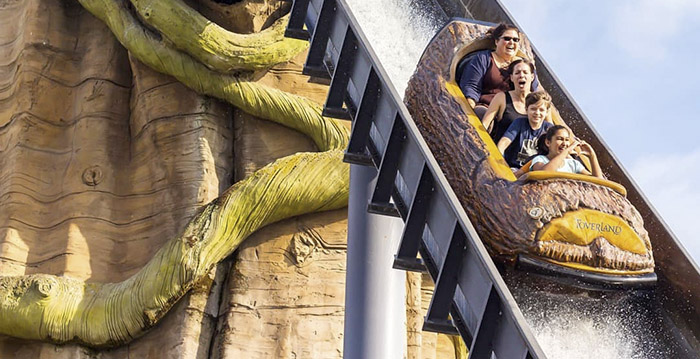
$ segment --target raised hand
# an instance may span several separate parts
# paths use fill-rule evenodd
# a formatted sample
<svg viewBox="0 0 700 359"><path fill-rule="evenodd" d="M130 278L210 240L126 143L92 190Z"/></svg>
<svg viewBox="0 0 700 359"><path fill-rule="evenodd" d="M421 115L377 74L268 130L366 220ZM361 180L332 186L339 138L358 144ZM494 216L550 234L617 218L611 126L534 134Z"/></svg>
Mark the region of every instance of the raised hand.
<svg viewBox="0 0 700 359"><path fill-rule="evenodd" d="M572 143L567 147L566 148L564 152L568 155L575 153L580 155L579 151L577 151L575 150L579 147L580 143L578 139L574 139Z"/></svg>
<svg viewBox="0 0 700 359"><path fill-rule="evenodd" d="M584 141L581 141L580 145L581 145L582 152L579 154L584 154L588 156L592 156L595 155L595 152L591 145Z"/></svg>

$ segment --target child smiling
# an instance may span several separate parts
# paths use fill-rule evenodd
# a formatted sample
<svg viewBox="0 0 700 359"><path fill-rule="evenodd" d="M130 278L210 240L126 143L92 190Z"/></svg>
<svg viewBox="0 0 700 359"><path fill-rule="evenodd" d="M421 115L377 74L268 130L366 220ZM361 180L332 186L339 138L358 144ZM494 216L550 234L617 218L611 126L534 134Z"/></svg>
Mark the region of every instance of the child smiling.
<svg viewBox="0 0 700 359"><path fill-rule="evenodd" d="M524 165L532 156L537 155L537 139L553 124L545 122L551 103L551 99L549 95L544 92L534 92L527 95L525 102L527 114L527 118L523 117L515 120L511 124L498 142L497 147L510 167L517 169Z"/></svg>
<svg viewBox="0 0 700 359"><path fill-rule="evenodd" d="M568 128L560 125L556 125L548 129L546 133L539 141L544 141L544 146L539 146L546 151L546 155L542 154L533 158L530 169L533 170L565 172L592 175L599 178L603 177L596 155L592 147L587 142L576 139L571 140L571 134ZM589 156L590 161L593 173L589 172L580 162L573 159L570 156L579 145L582 150L581 154L585 154Z"/></svg>

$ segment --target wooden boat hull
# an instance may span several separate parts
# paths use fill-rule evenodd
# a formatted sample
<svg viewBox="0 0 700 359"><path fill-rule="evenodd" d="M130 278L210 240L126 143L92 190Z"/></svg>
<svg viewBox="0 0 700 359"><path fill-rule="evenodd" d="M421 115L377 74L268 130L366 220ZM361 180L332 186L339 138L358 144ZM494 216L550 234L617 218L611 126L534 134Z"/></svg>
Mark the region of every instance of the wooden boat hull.
<svg viewBox="0 0 700 359"><path fill-rule="evenodd" d="M482 239L493 256L508 262L516 262L519 256L535 257L539 263L548 263L548 269L561 268L561 273L595 273L595 278L610 278L611 283L626 278L646 283L654 280L654 261L650 242L640 214L625 197L625 190L618 184L588 176L552 173L532 173L524 178L516 179L454 81L456 64L464 55L489 45L491 41L484 39L484 33L488 28L482 25L455 20L444 27L428 45L406 90L405 103L422 134Z"/></svg>

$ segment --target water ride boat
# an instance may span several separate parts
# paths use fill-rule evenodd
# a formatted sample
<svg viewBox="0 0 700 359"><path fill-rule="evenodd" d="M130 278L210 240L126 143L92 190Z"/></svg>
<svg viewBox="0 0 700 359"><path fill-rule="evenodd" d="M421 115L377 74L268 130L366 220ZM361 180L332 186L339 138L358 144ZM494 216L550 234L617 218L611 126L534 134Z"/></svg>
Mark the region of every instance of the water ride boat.
<svg viewBox="0 0 700 359"><path fill-rule="evenodd" d="M484 35L490 26L456 19L447 24L431 41L425 50L407 87L404 102L468 215L494 259L525 269L607 287L624 288L650 286L656 282L651 244L641 215L627 199L625 187L612 181L584 175L534 170L516 178L488 133L465 98L456 81L457 67L464 58L475 51L493 48L495 43ZM520 56L532 58L529 46L524 40ZM555 124L566 124L553 110L552 115ZM583 137L595 134L576 134Z"/></svg>

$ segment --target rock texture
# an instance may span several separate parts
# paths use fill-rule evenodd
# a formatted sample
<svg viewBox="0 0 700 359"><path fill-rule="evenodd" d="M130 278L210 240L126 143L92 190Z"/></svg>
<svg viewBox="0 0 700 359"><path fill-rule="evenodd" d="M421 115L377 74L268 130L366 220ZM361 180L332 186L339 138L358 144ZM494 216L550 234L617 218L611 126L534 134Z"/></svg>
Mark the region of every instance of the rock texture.
<svg viewBox="0 0 700 359"><path fill-rule="evenodd" d="M3 236L0 245L0 273L7 275L45 273L68 276L94 282L117 282L129 277L144 265L167 239L179 234L196 209L216 197L231 184L233 170L231 109L223 103L195 93L171 78L157 73L133 60L104 25L74 1L24 1L0 2L0 110L2 155L1 216ZM105 352L104 357L129 355L159 357L189 357L207 347L214 324L207 303L215 274L207 281L180 302L172 314L152 332L120 350ZM88 357L95 353L72 345L63 347L4 338L0 342L1 357Z"/></svg>
<svg viewBox="0 0 700 359"><path fill-rule="evenodd" d="M458 343L461 339L459 337L422 331L423 322L428 310L434 289L434 284L429 274L425 273L407 272L406 295L407 343L406 359L431 359L444 358L467 359L466 346L460 347Z"/></svg>
<svg viewBox="0 0 700 359"><path fill-rule="evenodd" d="M327 213L308 215L269 226L249 238L239 249L232 268L228 275L211 358L342 358L346 241L347 231L346 210L339 210ZM297 152L315 151L315 146L306 136L282 126L258 119L237 110L234 117L235 135L236 178L241 179L273 160ZM261 83L287 91L294 91L321 103L325 100L327 86L308 83L308 77L300 73L307 53L302 53L289 63L275 66L260 79Z"/></svg>
<svg viewBox="0 0 700 359"><path fill-rule="evenodd" d="M168 239L178 236L199 207L220 196L225 189L273 160L300 151L316 151L314 143L298 132L257 119L211 97L197 94L171 77L159 74L134 58L119 44L109 29L74 0L0 0L0 149L3 155L0 160L0 275L51 274L94 283L121 282L141 269ZM325 213L306 215L271 225L256 233L228 260L218 265L170 310L148 333L118 348L106 350L89 349L75 344L56 345L0 336L0 357L33 358L342 358L346 221L344 209ZM225 28L243 33L258 31L274 23L290 6L284 1L249 1L227 6L204 0L189 4ZM323 103L327 87L311 83L299 72L306 54L302 53L290 62L250 76L260 82ZM425 287L421 295L419 314L427 307ZM435 344L429 344L426 357L435 357ZM448 341L443 352L451 350Z"/></svg>
<svg viewBox="0 0 700 359"><path fill-rule="evenodd" d="M103 24L74 2L28 1L10 3L0 9L5 24L17 30L3 37L1 121L3 130L2 197L4 239L0 263L3 274L49 273L102 282L123 280L145 263L165 239L181 232L186 221L198 207L214 198L231 184L232 130L228 108L217 101L196 94L169 78L158 74L130 59Z"/></svg>

